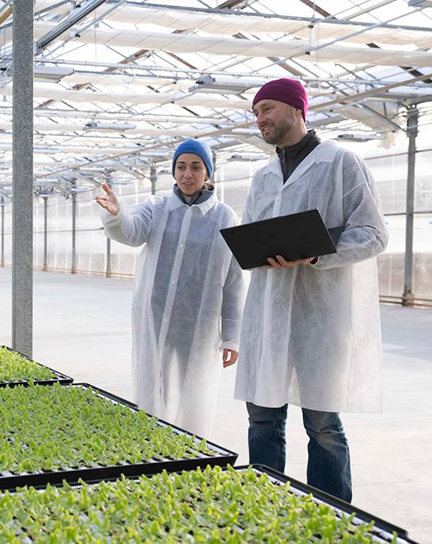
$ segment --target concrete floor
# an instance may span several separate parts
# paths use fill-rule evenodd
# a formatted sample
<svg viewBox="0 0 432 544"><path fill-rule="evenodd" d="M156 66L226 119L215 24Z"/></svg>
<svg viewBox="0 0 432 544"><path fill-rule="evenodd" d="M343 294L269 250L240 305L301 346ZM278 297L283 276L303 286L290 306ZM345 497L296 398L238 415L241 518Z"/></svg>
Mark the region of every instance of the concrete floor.
<svg viewBox="0 0 432 544"><path fill-rule="evenodd" d="M342 416L351 448L354 489L354 505L407 530L410 537L420 544L432 544L432 311L385 306L381 308L385 359L384 412L380 414L352 414ZM74 377L76 381L86 381L131 400L130 345L130 309L132 281L35 272L34 299L34 359ZM240 453L238 464L247 463L247 417L243 403L233 400L235 368L224 370L218 407L211 437L213 441ZM302 427L300 409L290 406L287 430L288 451L286 473L294 478L305 481L306 454L306 437ZM11 345L11 269L0 267L0 344Z"/></svg>

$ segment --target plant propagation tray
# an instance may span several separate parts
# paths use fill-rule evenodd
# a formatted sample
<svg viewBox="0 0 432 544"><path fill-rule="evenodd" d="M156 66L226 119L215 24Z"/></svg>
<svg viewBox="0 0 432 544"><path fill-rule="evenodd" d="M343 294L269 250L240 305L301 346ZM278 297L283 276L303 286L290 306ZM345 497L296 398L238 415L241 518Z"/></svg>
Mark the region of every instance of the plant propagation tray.
<svg viewBox="0 0 432 544"><path fill-rule="evenodd" d="M367 523L374 522L374 528L370 531L373 536L373 542L390 543L394 537L395 532L397 535L397 544L419 544L408 538L407 531L358 508L348 503L322 491L292 478L268 467L263 465L251 465L254 470L259 474L265 473L277 485L285 484L290 481L290 492L303 497L311 494L315 503L329 505L339 518L346 514L351 515L355 513L353 520L353 524ZM235 470L247 470L247 466L235 467Z"/></svg>
<svg viewBox="0 0 432 544"><path fill-rule="evenodd" d="M154 474L165 470L169 472L195 469L199 467L234 464L239 455L211 442L205 441L205 451L200 451L203 439L196 437L190 433L161 420L155 420L155 424L160 428L172 429L173 439L184 437L196 445L196 449L193 445L188 448L187 457L183 458L162 457L155 455L154 459L148 459L139 463L125 462L120 461L116 464L110 465L95 464L79 466L66 467L62 469L46 471L40 470L33 472L13 473L6 471L0 472L0 489L13 489L19 486L36 486L61 483L64 479L69 482L100 480L112 478L117 478L123 475L130 477L145 474ZM97 397L108 403L122 406L136 413L140 412L137 405L98 388L84 383L61 387L63 391L74 387L92 390ZM151 447L151 437L150 444L145 444Z"/></svg>
<svg viewBox="0 0 432 544"><path fill-rule="evenodd" d="M0 349L4 349L11 353L16 354L39 367L50 371L53 375L53 377L48 379L36 379L34 380L30 378L14 381L2 381L0 377L0 387L12 387L20 385L24 386L28 386L30 382L39 385L52 385L58 383L61 385L69 385L73 383L73 378L54 370L47 366L37 362L30 359L26 356L17 351L10 348L6 346L0 345Z"/></svg>
<svg viewBox="0 0 432 544"><path fill-rule="evenodd" d="M7 507L0 521L0 535L10 537L4 542L40 543L61 544L65 541L106 542L166 542L170 544L198 543L255 544L259 542L271 544L367 544L417 544L408 538L405 531L320 491L261 465L248 467L210 467L177 473L162 473L145 476L68 484L17 490L8 496L0 493L0 508Z"/></svg>

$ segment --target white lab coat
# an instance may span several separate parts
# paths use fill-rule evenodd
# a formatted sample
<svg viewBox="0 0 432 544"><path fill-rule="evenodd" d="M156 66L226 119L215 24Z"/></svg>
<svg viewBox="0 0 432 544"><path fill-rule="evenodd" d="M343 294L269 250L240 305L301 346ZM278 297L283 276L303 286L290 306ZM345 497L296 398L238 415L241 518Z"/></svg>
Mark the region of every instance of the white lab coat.
<svg viewBox="0 0 432 544"><path fill-rule="evenodd" d="M387 235L374 182L363 161L351 152L340 148L332 143L321 143L305 158L284 184L278 157L254 176L242 223L315 209L319 210L327 227L345 226L335 254L319 257L317 264L276 270L253 269L245 307L235 391L235 398L266 407L279 407L287 403L318 411L341 412L358 412L377 411L381 410L381 370L382 356L376 261L374 257L386 249Z"/></svg>
<svg viewBox="0 0 432 544"><path fill-rule="evenodd" d="M119 214L115 217L102 209L102 218L107 236L119 242L132 246L144 245L137 264L132 309L133 341L132 363L134 391L137 404L147 412L202 437L208 436L215 408L222 367L221 348L238 350L241 318L245 293L244 275L219 232L221 228L233 226L239 222L237 215L230 207L218 201L214 194L201 204L188 206L174 193L168 197L151 197L130 214L121 204Z"/></svg>

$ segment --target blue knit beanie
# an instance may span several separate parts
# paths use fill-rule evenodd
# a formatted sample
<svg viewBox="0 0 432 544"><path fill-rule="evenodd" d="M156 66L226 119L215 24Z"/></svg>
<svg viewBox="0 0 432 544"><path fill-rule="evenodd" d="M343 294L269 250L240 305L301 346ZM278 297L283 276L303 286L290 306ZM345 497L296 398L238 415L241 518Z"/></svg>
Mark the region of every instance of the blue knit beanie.
<svg viewBox="0 0 432 544"><path fill-rule="evenodd" d="M176 149L173 157L172 164L172 173L174 177L175 164L179 156L185 153L191 153L196 155L200 157L203 161L206 167L209 179L213 176L214 169L211 149L205 142L201 142L195 139L190 138L180 144Z"/></svg>

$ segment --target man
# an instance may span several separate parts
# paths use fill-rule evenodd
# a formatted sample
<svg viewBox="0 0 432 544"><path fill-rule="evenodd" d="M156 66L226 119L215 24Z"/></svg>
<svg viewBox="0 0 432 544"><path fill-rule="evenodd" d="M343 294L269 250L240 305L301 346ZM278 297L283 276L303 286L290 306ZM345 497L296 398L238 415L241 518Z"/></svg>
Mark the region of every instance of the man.
<svg viewBox="0 0 432 544"><path fill-rule="evenodd" d="M305 125L308 103L304 87L296 80L280 79L268 83L259 90L252 102L257 124L266 142L275 145L278 157L258 172L253 179L243 218L243 224L318 208L327 228L344 226L335 254L289 262L279 255L269 255L267 266L253 270L243 319L235 397L246 401L249 418L249 442L250 462L264 464L283 472L285 465L285 425L289 403L302 407L304 426L309 437L307 479L309 484L349 502L352 496L349 449L338 412L380 411L381 405L381 344L376 262L375 257L386 248L387 235L374 182L361 159L354 154L329 142L322 143L313 130L308 132Z"/></svg>

